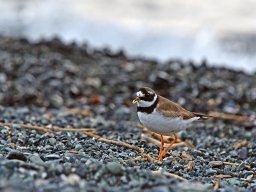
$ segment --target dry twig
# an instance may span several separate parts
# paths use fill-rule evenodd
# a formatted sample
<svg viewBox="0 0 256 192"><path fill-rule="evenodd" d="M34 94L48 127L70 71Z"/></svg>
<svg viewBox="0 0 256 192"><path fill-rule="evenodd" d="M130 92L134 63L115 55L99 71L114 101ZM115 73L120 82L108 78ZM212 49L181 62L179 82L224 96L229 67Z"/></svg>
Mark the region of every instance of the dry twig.
<svg viewBox="0 0 256 192"><path fill-rule="evenodd" d="M141 124L137 124L137 127L141 129L145 132L152 136L152 137L157 139L160 140L161 140L161 135L151 131L145 127ZM163 136L164 141L165 143L169 143L173 141L173 138L170 136ZM179 138L178 141L179 142L181 142Z"/></svg>
<svg viewBox="0 0 256 192"><path fill-rule="evenodd" d="M233 177L230 175L225 175L221 174L219 175L215 175L214 177L218 179L229 178Z"/></svg>
<svg viewBox="0 0 256 192"><path fill-rule="evenodd" d="M92 116L93 114L91 111L87 110L80 109L76 108L66 108L65 111L66 113L71 114L79 115L84 116Z"/></svg>
<svg viewBox="0 0 256 192"><path fill-rule="evenodd" d="M195 166L195 163L193 161L189 161L186 168L187 171L191 171Z"/></svg>
<svg viewBox="0 0 256 192"><path fill-rule="evenodd" d="M218 191L218 190L220 186L220 179L217 179L217 180L214 185L214 191Z"/></svg>
<svg viewBox="0 0 256 192"><path fill-rule="evenodd" d="M223 162L224 165L229 165L234 166L232 165L236 166L240 166L239 165L238 163L227 162Z"/></svg>
<svg viewBox="0 0 256 192"><path fill-rule="evenodd" d="M245 121L252 121L252 119L250 117L242 115L228 114L220 112L212 112L214 111L210 112L209 111L208 115L213 117L216 118L224 119L229 120Z"/></svg>
<svg viewBox="0 0 256 192"><path fill-rule="evenodd" d="M17 125L21 127L26 129L30 129L45 133L52 132L82 132L80 133L85 132L91 132L95 131L95 128L68 128L52 127L46 127L31 125L15 123L4 123L0 122L0 126L6 126L11 127L15 125Z"/></svg>
<svg viewBox="0 0 256 192"><path fill-rule="evenodd" d="M153 162L157 162L157 160L156 160L149 155L149 154L146 153L145 154L143 149L132 145L121 141L117 141L104 138L92 132L96 131L95 130L95 128L82 128L84 129L76 128L61 128L57 127L49 128L37 126L21 124L5 123L0 123L0 126L6 126L10 127L14 125L18 125L23 128L30 129L45 133L54 132L62 132L66 131L73 132L79 132L97 140L97 141L109 144L111 144L124 147L129 148L135 151L140 153L142 157L146 158L148 161Z"/></svg>
<svg viewBox="0 0 256 192"><path fill-rule="evenodd" d="M164 175L173 177L182 181L186 181L188 180L180 176L173 173L171 173L164 171L163 172L160 170L155 170L157 171L152 171L153 174L160 174L158 175L163 174Z"/></svg>
<svg viewBox="0 0 256 192"><path fill-rule="evenodd" d="M241 165L238 163L227 162L223 162L224 165L237 166ZM250 165L246 165L244 166L250 169L251 168Z"/></svg>
<svg viewBox="0 0 256 192"><path fill-rule="evenodd" d="M119 146L125 147L133 150L140 153L141 155L149 161L152 162L157 162L157 160L156 160L149 155L149 154L146 153L145 154L143 149L138 147L121 141L117 141L104 138L94 133L90 132L84 132L84 134L90 137L94 138L98 141L109 144L113 144Z"/></svg>
<svg viewBox="0 0 256 192"><path fill-rule="evenodd" d="M195 148L195 147L191 142L190 140L186 139L184 142L187 144L185 145L191 148Z"/></svg>
<svg viewBox="0 0 256 192"><path fill-rule="evenodd" d="M237 149L238 149L247 145L248 145L248 141L244 140L243 140L239 142L237 142L234 144L233 145L234 148Z"/></svg>

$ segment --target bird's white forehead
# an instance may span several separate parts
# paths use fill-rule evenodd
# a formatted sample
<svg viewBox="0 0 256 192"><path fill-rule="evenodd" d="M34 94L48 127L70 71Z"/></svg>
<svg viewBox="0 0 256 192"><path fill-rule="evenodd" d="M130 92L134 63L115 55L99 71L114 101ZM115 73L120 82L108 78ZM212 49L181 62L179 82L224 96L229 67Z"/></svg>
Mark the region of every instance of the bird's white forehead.
<svg viewBox="0 0 256 192"><path fill-rule="evenodd" d="M145 95L142 91L138 91L137 94L138 97L145 97ZM153 94L153 92L151 91L146 91L150 94Z"/></svg>
<svg viewBox="0 0 256 192"><path fill-rule="evenodd" d="M137 97L145 97L145 94L143 92L139 91L137 93Z"/></svg>

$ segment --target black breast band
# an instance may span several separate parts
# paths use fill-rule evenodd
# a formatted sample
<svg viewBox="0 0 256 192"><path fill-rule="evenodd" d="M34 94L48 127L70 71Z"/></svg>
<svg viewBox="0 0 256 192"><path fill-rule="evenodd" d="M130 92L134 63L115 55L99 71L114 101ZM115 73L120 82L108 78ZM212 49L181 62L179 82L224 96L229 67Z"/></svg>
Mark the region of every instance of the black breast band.
<svg viewBox="0 0 256 192"><path fill-rule="evenodd" d="M141 112L146 113L148 114L153 112L156 107L158 103L158 95L156 100L151 106L147 107L141 107L137 106L137 112Z"/></svg>

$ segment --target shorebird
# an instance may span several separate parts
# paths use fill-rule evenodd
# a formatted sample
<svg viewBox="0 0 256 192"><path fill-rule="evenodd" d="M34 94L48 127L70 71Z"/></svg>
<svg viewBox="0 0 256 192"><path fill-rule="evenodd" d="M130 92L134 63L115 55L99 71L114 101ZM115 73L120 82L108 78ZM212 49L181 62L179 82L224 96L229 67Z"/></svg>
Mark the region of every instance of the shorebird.
<svg viewBox="0 0 256 192"><path fill-rule="evenodd" d="M176 132L181 130L185 128L187 124L200 119L208 119L210 116L200 113L191 112L187 110L178 104L159 95L155 93L155 91L147 87L143 87L136 93L137 97L133 100L133 104L137 104L137 112L140 122L147 128L152 131L161 135L161 145L158 157L158 160L162 160L165 156L174 143L176 143L178 139L178 136ZM163 135L168 135L169 137L172 132L174 135L174 139L164 150L164 144Z"/></svg>

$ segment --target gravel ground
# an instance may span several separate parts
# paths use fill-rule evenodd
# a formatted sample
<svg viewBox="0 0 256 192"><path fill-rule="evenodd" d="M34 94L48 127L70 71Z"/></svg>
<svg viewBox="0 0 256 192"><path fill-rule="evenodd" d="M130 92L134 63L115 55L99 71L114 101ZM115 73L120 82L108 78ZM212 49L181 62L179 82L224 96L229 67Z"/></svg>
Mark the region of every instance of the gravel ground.
<svg viewBox="0 0 256 192"><path fill-rule="evenodd" d="M95 127L98 135L111 140L122 141L141 148L153 157L158 155L158 146L144 141L141 137L143 130L137 127L138 120L136 114L136 108L131 103L135 91L142 86L150 86L160 94L180 103L189 110L203 112L215 111L245 115L252 118L256 118L256 75L249 75L242 72L221 68L208 67L207 61L203 61L199 67L192 62L186 63L179 60L171 60L165 63L139 58L128 58L123 51L113 53L107 49L101 50L95 50L85 44L81 46L74 44L64 45L57 39L32 44L22 38L18 40L0 37L0 123L12 123L12 126L0 125L0 191L78 191L82 190L91 191L157 191L161 192L174 191L213 191L219 181L218 191L256 191L256 125L252 122L243 122L227 120L213 120L201 122L196 122L187 129L179 133L182 139L188 139L196 148L182 147L173 148L162 162L150 162L141 158L139 153L131 149L111 144L102 143L82 133L76 132L55 132L43 133L22 127L21 124L27 124L46 127L58 126L64 128L71 127L78 128ZM84 114L70 111L71 107L88 113ZM180 176L181 178L174 177L171 173Z"/></svg>

